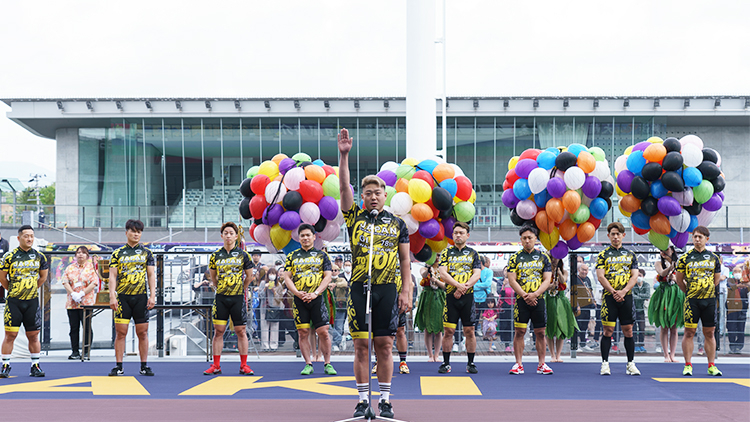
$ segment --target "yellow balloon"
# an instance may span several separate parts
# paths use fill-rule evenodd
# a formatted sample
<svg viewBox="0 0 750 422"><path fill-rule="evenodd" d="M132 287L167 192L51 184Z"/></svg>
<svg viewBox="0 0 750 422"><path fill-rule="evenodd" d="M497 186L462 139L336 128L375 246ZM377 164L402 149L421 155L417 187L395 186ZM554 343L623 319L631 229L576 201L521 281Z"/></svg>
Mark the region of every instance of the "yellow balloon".
<svg viewBox="0 0 750 422"><path fill-rule="evenodd" d="M664 142L662 138L655 136L654 136L647 139L647 142L652 143L662 143Z"/></svg>
<svg viewBox="0 0 750 422"><path fill-rule="evenodd" d="M413 178L408 182L408 192L413 201L417 203L424 203L428 201L431 197L432 190L427 182L421 179Z"/></svg>
<svg viewBox="0 0 750 422"><path fill-rule="evenodd" d="M550 250L555 247L555 246L559 241L559 231L556 227L550 234L540 231L540 235L539 238L542 244L546 250Z"/></svg>
<svg viewBox="0 0 750 422"><path fill-rule="evenodd" d="M476 191L472 189L472 193L468 201L469 202L473 204L476 200Z"/></svg>
<svg viewBox="0 0 750 422"><path fill-rule="evenodd" d="M615 184L616 190L616 192L619 197L623 197L627 194L622 191L617 184Z"/></svg>
<svg viewBox="0 0 750 422"><path fill-rule="evenodd" d="M258 174L263 174L267 176L272 180L276 177L279 173L278 165L273 161L267 160L262 163L259 167Z"/></svg>
<svg viewBox="0 0 750 422"><path fill-rule="evenodd" d="M632 152L633 146L629 146L629 148L628 146L624 152L624 155L628 155Z"/></svg>
<svg viewBox="0 0 750 422"><path fill-rule="evenodd" d="M447 239L447 237L445 237L440 241L433 241L429 239L426 239L425 242L434 252L439 253L446 248L448 244Z"/></svg>
<svg viewBox="0 0 750 422"><path fill-rule="evenodd" d="M621 204L618 204L618 207L621 213L626 217L631 217L631 213L626 211L622 209Z"/></svg>
<svg viewBox="0 0 750 422"><path fill-rule="evenodd" d="M508 165L508 170L514 169L519 159L519 156L512 156L514 157L510 158Z"/></svg>
<svg viewBox="0 0 750 422"><path fill-rule="evenodd" d="M415 166L420 162L417 159L409 157L410 158L405 158L401 163L402 165L406 165Z"/></svg>
<svg viewBox="0 0 750 422"><path fill-rule="evenodd" d="M286 158L288 158L288 156L286 154L280 153L274 156L271 161L272 161L277 164L277 167L281 161Z"/></svg>
<svg viewBox="0 0 750 422"><path fill-rule="evenodd" d="M283 229L277 224L272 226L270 230L270 237L273 244L276 249L280 250L286 246L290 242L291 238L291 231Z"/></svg>
<svg viewBox="0 0 750 422"><path fill-rule="evenodd" d="M337 166L333 167L333 168L337 177L339 177L339 168L340 167Z"/></svg>

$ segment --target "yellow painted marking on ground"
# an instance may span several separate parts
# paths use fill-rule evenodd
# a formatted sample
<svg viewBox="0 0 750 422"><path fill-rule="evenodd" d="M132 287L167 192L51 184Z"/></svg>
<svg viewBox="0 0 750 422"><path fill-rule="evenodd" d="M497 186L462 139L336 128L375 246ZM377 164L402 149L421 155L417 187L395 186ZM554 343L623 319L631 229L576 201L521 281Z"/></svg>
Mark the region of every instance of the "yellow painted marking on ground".
<svg viewBox="0 0 750 422"><path fill-rule="evenodd" d="M725 378L721 377L707 378L696 378L684 377L682 378L652 378L656 381L660 382L664 382L697 383L733 383L747 387L750 387L750 379L734 378Z"/></svg>
<svg viewBox="0 0 750 422"><path fill-rule="evenodd" d="M0 386L0 394L19 392L89 392L95 395L123 395L127 396L140 395L150 395L148 391L132 376L109 377L110 376L80 376L82 377L60 378L62 379L29 382L12 384ZM80 384L82 383L90 383L90 386L68 386L74 384Z"/></svg>
<svg viewBox="0 0 750 422"><path fill-rule="evenodd" d="M470 377L428 377L422 376L420 379L422 395L437 395L466 396L475 395L482 396L481 392L474 382Z"/></svg>
<svg viewBox="0 0 750 422"><path fill-rule="evenodd" d="M242 390L253 389L259 389L273 387L280 387L332 396L355 396L358 394L356 388L345 387L341 386L327 384L332 382L354 381L354 377L350 376L341 376L297 379L263 382L259 382L262 376L250 376L248 377L217 377L184 391L180 395L228 396L233 395Z"/></svg>

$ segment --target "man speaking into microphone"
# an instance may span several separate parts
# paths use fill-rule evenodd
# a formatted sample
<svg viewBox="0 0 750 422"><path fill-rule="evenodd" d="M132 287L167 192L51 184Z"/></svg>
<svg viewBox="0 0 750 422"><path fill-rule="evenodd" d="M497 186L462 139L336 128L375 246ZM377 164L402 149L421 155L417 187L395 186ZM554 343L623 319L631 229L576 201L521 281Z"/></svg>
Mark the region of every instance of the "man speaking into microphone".
<svg viewBox="0 0 750 422"><path fill-rule="evenodd" d="M361 185L364 209L355 203L351 188L348 157L353 144L347 129L342 129L338 136L338 146L340 154L339 169L341 208L345 219L351 243L352 261L351 290L347 308L350 331L355 347L354 370L359 396L359 402L355 409L354 417L364 416L369 406L368 399L369 391L368 332L366 311L367 293L365 289L368 274L370 254L372 261L371 289L372 303L371 313L372 323L373 349L378 360L377 372L380 394L379 410L382 417L393 418L394 413L389 399L393 369L392 352L394 337L397 332L398 312L407 312L411 309L412 286L410 274L409 240L407 227L401 219L383 209L386 200L385 181L374 175L369 175L364 178ZM398 294L395 276L399 265L403 286L402 292ZM371 233L374 233L370 252Z"/></svg>

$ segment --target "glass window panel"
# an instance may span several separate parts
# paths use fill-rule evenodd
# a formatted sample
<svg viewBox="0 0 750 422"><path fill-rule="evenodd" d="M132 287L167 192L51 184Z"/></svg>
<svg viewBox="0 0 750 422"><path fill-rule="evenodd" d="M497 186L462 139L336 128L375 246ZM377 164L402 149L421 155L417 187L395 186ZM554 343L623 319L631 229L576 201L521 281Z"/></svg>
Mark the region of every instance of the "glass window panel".
<svg viewBox="0 0 750 422"><path fill-rule="evenodd" d="M533 148L545 149L550 147L554 147L561 144L555 139L554 121L552 117L539 117L535 118L537 138Z"/></svg>
<svg viewBox="0 0 750 422"><path fill-rule="evenodd" d="M379 169L378 150L378 143L376 137L376 118L372 117L363 117L359 119L359 136L358 149L359 171L359 180L368 175L377 173Z"/></svg>
<svg viewBox="0 0 750 422"><path fill-rule="evenodd" d="M259 119L245 118L247 119L241 119L242 125L242 146L243 168L243 176L246 176L247 171L254 165L259 165L260 147L260 126Z"/></svg>
<svg viewBox="0 0 750 422"><path fill-rule="evenodd" d="M221 124L223 139L223 169L222 173L225 185L225 201L223 221L229 221L240 222L241 218L239 212L238 206L243 196L239 192L239 186L244 178L242 160L240 156L240 130L239 119L231 118L222 118Z"/></svg>
<svg viewBox="0 0 750 422"><path fill-rule="evenodd" d="M321 158L321 150L319 146L318 125L318 118L301 118L299 121L299 130L301 141L301 147L300 151L304 152L310 155L313 160ZM327 164L331 164L327 161L323 160Z"/></svg>
<svg viewBox="0 0 750 422"><path fill-rule="evenodd" d="M397 132L396 143L397 149L395 162L399 163L406 158L406 125L405 118L401 117L396 119L397 123Z"/></svg>
<svg viewBox="0 0 750 422"><path fill-rule="evenodd" d="M270 160L272 157L280 152L280 143L279 118L263 118L261 121L261 144L260 157L258 163L261 163L266 160Z"/></svg>
<svg viewBox="0 0 750 422"><path fill-rule="evenodd" d="M300 147L300 134L298 128L298 118L282 118L281 121L280 140L281 144L281 153L285 154L290 157L291 157L299 152L304 152L311 156L311 158L315 159L315 151L302 149ZM269 159L273 157L273 155L269 156Z"/></svg>
<svg viewBox="0 0 750 422"><path fill-rule="evenodd" d="M535 140L534 118L528 117L519 117L515 119L515 133L514 156L519 156L525 149L534 148Z"/></svg>
<svg viewBox="0 0 750 422"><path fill-rule="evenodd" d="M378 148L379 152L378 171L384 162L396 160L397 131L396 122L397 118L381 117L378 121L378 140L379 144Z"/></svg>
<svg viewBox="0 0 750 422"><path fill-rule="evenodd" d="M338 166L338 152L337 137L339 130L338 123L336 118L320 118L320 158L327 164L334 166Z"/></svg>
<svg viewBox="0 0 750 422"><path fill-rule="evenodd" d="M495 119L490 117L477 117L476 146L474 161L474 166L475 177L472 181L475 187L477 197L476 204L493 204L495 198L494 187L496 176L496 167L494 162L495 154L495 143L494 139L495 135Z"/></svg>
<svg viewBox="0 0 750 422"><path fill-rule="evenodd" d="M456 159L455 163L461 168L466 176L470 178L473 182L476 178L474 163L475 141L475 118L471 117L459 117L457 121L456 138L457 144L455 148L456 152Z"/></svg>

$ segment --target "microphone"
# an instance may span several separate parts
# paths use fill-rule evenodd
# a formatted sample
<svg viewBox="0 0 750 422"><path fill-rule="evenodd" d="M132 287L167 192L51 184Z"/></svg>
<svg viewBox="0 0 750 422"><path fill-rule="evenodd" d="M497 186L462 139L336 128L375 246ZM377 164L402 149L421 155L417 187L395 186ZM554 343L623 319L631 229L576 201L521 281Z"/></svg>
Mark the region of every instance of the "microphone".
<svg viewBox="0 0 750 422"><path fill-rule="evenodd" d="M377 217L379 213L377 209L372 209L369 214L370 218L374 221L376 217Z"/></svg>

